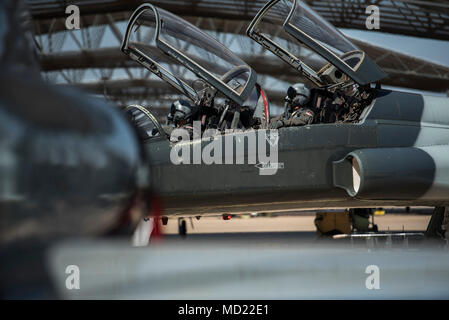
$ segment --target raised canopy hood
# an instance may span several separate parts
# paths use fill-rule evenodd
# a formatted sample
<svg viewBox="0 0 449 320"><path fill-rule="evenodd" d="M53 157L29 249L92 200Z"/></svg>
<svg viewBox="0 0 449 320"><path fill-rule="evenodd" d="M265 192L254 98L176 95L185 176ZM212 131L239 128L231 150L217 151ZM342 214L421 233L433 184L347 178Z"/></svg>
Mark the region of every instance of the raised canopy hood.
<svg viewBox="0 0 449 320"><path fill-rule="evenodd" d="M328 74L333 66L359 85L364 85L377 82L386 77L385 73L362 51L353 44L338 30L301 1L295 0L270 0L256 16L249 27L247 32L249 36L280 57L289 64L303 73L312 81L321 87L330 84ZM300 54L302 48L298 41L322 57L323 61L317 62L315 66L311 66L301 61ZM344 78L338 77L330 77L335 82Z"/></svg>
<svg viewBox="0 0 449 320"><path fill-rule="evenodd" d="M198 98L192 84L200 78L208 83L237 104L242 105L251 93L257 80L257 76L253 69L223 45L207 34L183 19L166 11L149 4L142 4L131 16L122 45L122 51L186 95L198 103ZM195 75L190 79L182 80L186 73L184 68L173 68L173 65L180 65L191 71ZM167 56L173 61L163 66L161 62L167 60ZM161 54L166 57L161 60Z"/></svg>

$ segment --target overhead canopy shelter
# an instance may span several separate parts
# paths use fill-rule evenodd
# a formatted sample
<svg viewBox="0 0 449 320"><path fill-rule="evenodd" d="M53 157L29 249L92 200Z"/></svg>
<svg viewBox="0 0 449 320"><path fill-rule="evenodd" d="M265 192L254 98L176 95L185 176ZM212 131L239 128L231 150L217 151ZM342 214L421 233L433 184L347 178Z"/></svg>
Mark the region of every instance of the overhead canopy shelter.
<svg viewBox="0 0 449 320"><path fill-rule="evenodd" d="M41 49L40 55L44 77L52 82L78 85L96 83L100 93L106 92L115 99L121 104L128 104L132 103L170 105L158 95L155 101L154 91L139 87L137 91L143 94L134 100L123 95L118 91L105 88L110 81L128 80L127 85L134 86L137 80L154 79L149 71L141 67L122 53L119 47L124 35L124 21L128 20L133 11L146 0L75 0L70 2L79 6L81 13L81 30L76 32L67 30L65 26L66 15L65 10L67 4L63 1L47 0L26 0L30 6L34 22L36 34L35 38ZM299 72L264 50L244 34L251 20L268 0L199 0L185 1L157 0L150 2L162 8L179 15L200 29L212 34L233 51L235 46L241 58L257 71L261 83L267 89L280 90L273 85L274 79L283 81L289 84L305 80ZM449 85L449 68L431 61L421 59L383 47L351 39L349 40L369 55L389 76L381 82L386 85L438 92L447 92ZM381 31L430 38L449 39L449 6L446 1L414 0L382 0L377 3L382 9ZM337 27L361 29L365 31L366 3L357 1L329 0L305 0L307 4L333 25ZM324 61L315 54L311 55L310 50L304 50L300 52L302 60L317 71ZM268 92L269 100L278 105L283 105L283 95L277 96ZM177 72L179 62L175 64L166 64L172 72ZM168 92L172 98L174 90L162 88L157 93ZM169 56L163 55L166 62L173 61ZM184 80L191 84L191 78L183 76Z"/></svg>
<svg viewBox="0 0 449 320"><path fill-rule="evenodd" d="M380 7L382 12L381 31L388 33L445 40L449 40L449 3L445 0L377 0L375 4ZM189 15L208 18L219 18L238 21L249 21L265 4L267 0L193 0L187 1L155 0L150 2L177 15ZM305 0L317 13L338 28L345 28L366 30L365 24L367 15L365 11L368 5L366 1L328 0ZM149 1L143 0L74 0L69 2L78 6L84 17L91 15L109 13L117 13L132 11L140 5ZM67 5L66 1L44 0L26 0L30 7L34 19L41 20L61 17L66 18L65 9ZM42 26L42 31L46 33L46 27L51 27L51 23ZM83 23L88 23L87 18L83 18Z"/></svg>

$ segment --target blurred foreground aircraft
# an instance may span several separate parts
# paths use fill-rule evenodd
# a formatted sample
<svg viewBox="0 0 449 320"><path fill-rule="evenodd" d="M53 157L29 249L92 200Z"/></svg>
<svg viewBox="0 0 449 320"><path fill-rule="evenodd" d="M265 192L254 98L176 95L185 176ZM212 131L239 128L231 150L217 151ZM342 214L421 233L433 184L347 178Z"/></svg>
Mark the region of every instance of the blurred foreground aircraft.
<svg viewBox="0 0 449 320"><path fill-rule="evenodd" d="M95 99L74 90L61 89L44 83L40 78L36 56L32 54L34 42L28 28L27 11L20 1L1 1L0 8L2 26L0 30L0 244L5 245L19 240L40 239L73 236L92 236L125 232L131 234L137 223L145 212L145 204L139 207L145 190L148 186L143 154L134 129L121 113L103 101Z"/></svg>

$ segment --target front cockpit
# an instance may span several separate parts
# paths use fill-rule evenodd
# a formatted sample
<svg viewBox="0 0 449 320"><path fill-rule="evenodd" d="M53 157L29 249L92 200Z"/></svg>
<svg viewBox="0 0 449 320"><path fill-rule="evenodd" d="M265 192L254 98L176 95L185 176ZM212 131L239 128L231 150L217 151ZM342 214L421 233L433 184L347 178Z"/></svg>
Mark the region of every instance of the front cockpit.
<svg viewBox="0 0 449 320"><path fill-rule="evenodd" d="M256 86L257 76L252 68L223 45L207 34L178 16L149 4L143 4L132 15L128 24L121 50L132 59L136 61L191 100L200 111L198 120L202 121L202 128L229 128L230 124L234 123L234 129L245 126L240 119L240 115L244 115L254 96L260 98L254 105L249 106L251 121L247 123L252 123L252 118L260 108L258 102L262 97L263 91ZM260 121L269 121L269 108L266 102L264 111L266 116Z"/></svg>

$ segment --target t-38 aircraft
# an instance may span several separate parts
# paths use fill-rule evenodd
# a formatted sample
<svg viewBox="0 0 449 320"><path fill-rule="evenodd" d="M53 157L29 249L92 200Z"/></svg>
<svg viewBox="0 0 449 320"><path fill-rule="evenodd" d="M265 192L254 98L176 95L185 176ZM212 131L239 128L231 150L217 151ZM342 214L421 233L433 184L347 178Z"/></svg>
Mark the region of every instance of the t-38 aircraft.
<svg viewBox="0 0 449 320"><path fill-rule="evenodd" d="M247 32L251 38L278 56L314 84L312 91L312 107L320 117L311 125L283 128L273 133L265 128L269 120L268 107L264 93L256 84L256 74L250 67L217 41L182 19L150 4L141 5L131 16L122 48L123 52L178 89L203 110L215 109L215 128L229 130L213 135L197 135L190 141L172 142L165 129L151 113L151 109L133 105L127 109L142 134L143 143L150 157L153 186L163 199L165 216L200 216L204 214L224 214L300 208L358 208L396 206L434 206L434 220L440 227L449 203L449 99L381 89L381 81L386 75L368 56L305 4L295 0L272 0L265 5L253 20ZM305 47L322 57L313 64L305 64L298 53ZM249 128L238 118L248 109L255 130L235 130ZM185 68L184 73L174 74L163 63L174 63ZM231 124L224 126L222 120L228 116ZM192 74L188 79L180 77L188 71ZM195 89L195 83L201 83L201 88Z"/></svg>

